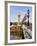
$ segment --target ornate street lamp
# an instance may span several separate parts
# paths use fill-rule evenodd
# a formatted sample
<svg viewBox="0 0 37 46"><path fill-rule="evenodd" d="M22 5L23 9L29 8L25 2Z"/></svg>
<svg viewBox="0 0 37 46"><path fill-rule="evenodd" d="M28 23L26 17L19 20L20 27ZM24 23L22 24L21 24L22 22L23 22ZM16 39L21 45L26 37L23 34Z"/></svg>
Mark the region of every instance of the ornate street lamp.
<svg viewBox="0 0 37 46"><path fill-rule="evenodd" d="M30 13L29 9L27 10L28 16L28 27L29 25L29 13Z"/></svg>

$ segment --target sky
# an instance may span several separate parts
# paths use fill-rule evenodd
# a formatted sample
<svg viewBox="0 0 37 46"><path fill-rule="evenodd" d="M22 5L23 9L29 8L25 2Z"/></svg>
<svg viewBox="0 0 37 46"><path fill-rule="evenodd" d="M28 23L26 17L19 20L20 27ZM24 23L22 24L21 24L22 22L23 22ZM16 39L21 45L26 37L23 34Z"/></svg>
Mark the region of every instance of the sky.
<svg viewBox="0 0 37 46"><path fill-rule="evenodd" d="M25 15L26 13L27 15L27 11L29 8L30 12L30 16L29 14L30 17L29 20L31 23L32 19L32 7L28 6L10 6L10 20L11 22L15 22L18 21L18 14L20 14L21 15L20 20L21 22L22 20Z"/></svg>

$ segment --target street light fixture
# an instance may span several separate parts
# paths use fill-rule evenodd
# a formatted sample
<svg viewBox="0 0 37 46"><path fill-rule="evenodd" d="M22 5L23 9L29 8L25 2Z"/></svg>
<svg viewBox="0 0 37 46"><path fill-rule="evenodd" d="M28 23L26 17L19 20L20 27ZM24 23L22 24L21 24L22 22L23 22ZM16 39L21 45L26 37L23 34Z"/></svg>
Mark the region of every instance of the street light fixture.
<svg viewBox="0 0 37 46"><path fill-rule="evenodd" d="M28 27L29 25L29 13L30 13L29 9L27 10L28 16Z"/></svg>

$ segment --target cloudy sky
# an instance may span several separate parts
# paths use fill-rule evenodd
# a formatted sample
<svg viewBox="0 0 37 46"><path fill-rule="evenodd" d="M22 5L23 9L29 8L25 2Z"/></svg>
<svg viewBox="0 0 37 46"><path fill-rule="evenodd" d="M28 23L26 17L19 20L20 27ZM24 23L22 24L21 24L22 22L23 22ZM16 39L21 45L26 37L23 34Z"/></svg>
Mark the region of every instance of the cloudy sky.
<svg viewBox="0 0 37 46"><path fill-rule="evenodd" d="M30 17L29 20L31 23L32 19L32 7L28 6L10 6L10 20L11 22L15 22L18 21L18 14L20 14L21 15L20 20L21 22L22 20L25 15L26 13L27 15L27 11L29 8L30 12L30 16L29 14Z"/></svg>

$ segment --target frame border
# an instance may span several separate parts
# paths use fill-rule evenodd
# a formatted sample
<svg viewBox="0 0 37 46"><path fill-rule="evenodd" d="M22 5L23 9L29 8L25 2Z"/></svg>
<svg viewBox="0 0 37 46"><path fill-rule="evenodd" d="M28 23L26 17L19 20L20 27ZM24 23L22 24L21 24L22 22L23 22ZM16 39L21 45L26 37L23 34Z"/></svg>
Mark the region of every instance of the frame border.
<svg viewBox="0 0 37 46"><path fill-rule="evenodd" d="M22 44L29 44L36 43L36 3L30 2L23 2L11 1L5 1L5 45L11 45ZM33 42L28 42L16 43L8 43L8 37L7 39L8 34L7 29L8 29L7 25L8 25L7 21L8 23L8 16L7 18L8 13L7 9L8 10L7 6L8 8L8 3L14 3L25 4L34 4L35 6L35 21L34 19L35 23L35 41Z"/></svg>

